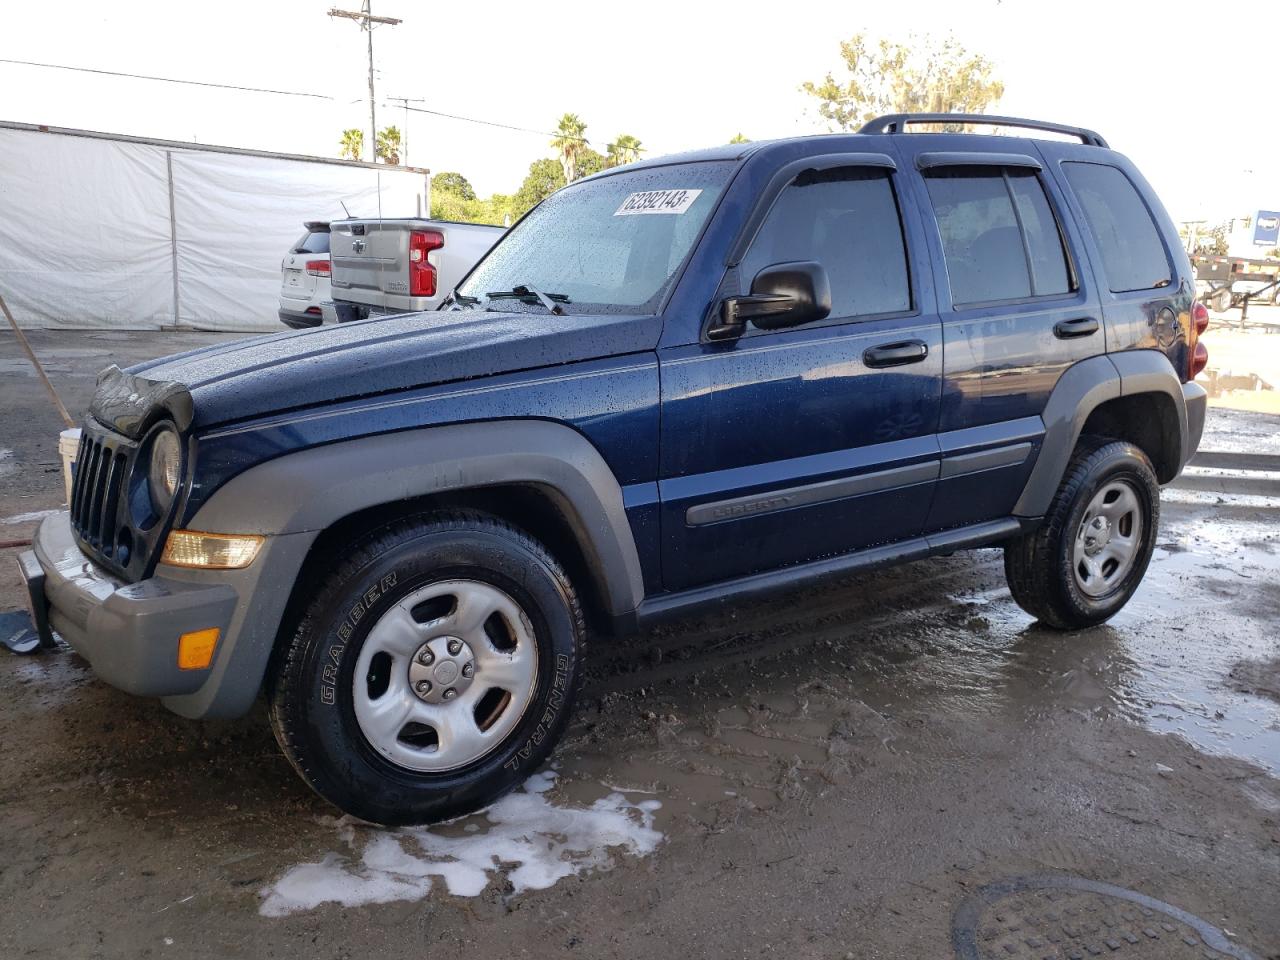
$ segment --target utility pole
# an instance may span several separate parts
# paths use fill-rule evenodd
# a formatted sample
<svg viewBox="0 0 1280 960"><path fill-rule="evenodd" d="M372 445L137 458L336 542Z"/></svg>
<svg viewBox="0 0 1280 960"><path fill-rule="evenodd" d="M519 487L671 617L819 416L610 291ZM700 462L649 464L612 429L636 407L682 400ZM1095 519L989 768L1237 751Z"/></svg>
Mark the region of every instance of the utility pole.
<svg viewBox="0 0 1280 960"><path fill-rule="evenodd" d="M331 8L327 14L331 17L341 17L359 22L368 35L368 77L371 135L370 147L371 161L376 162L377 154L377 146L376 105L374 89L374 63L372 33L374 23L392 26L402 23L400 19L388 17L374 16L371 11L371 0L363 0L362 9L358 11L347 11Z"/></svg>
<svg viewBox="0 0 1280 960"><path fill-rule="evenodd" d="M388 96L387 100L400 102L404 111L404 127L402 139L402 145L403 151L402 162L405 166L409 165L409 152L408 148L409 134L409 119L410 103L419 103L426 102L424 98L410 98L394 96Z"/></svg>

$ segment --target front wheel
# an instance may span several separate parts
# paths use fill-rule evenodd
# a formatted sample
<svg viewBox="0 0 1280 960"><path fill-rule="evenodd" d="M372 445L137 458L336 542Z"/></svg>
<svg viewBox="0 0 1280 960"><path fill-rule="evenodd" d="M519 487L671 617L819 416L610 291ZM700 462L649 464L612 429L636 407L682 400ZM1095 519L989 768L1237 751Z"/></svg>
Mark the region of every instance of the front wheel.
<svg viewBox="0 0 1280 960"><path fill-rule="evenodd" d="M1040 528L1005 545L1005 573L1014 600L1027 612L1049 626L1059 629L1081 629L1106 621L1126 604L1143 579L1155 544L1159 519L1159 486L1150 462L1143 451L1131 443L1084 437L1069 464L1062 483Z"/></svg>
<svg viewBox="0 0 1280 960"><path fill-rule="evenodd" d="M491 802L522 781L544 761L566 725L577 681L584 626L578 602L565 572L538 542L498 519L479 514L448 513L397 522L357 544L319 588L272 676L269 713L280 747L310 786L338 807L365 820L387 824L425 823L463 815Z"/></svg>

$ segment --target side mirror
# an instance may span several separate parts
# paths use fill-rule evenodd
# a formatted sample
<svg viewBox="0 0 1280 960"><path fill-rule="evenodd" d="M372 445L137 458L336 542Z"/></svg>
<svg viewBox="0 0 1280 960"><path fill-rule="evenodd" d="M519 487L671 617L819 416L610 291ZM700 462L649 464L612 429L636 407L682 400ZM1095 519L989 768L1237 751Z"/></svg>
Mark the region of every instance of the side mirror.
<svg viewBox="0 0 1280 960"><path fill-rule="evenodd" d="M830 285L826 271L818 262L798 261L772 265L760 271L753 280L750 295L727 298L720 306L720 322L708 329L708 337L714 341L741 336L748 320L758 328L769 330L792 327L824 319L831 311Z"/></svg>

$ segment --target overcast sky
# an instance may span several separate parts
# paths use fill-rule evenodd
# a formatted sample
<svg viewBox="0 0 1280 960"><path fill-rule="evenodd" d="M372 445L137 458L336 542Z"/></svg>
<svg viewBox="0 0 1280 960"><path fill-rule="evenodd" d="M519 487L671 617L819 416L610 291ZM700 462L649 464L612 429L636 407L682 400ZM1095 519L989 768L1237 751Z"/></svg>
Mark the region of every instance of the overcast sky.
<svg viewBox="0 0 1280 960"><path fill-rule="evenodd" d="M994 111L1092 126L1140 165L1176 218L1243 216L1261 208L1280 209L1280 122L1265 110L1277 90L1280 3L1251 4L1247 34L1265 39L1250 53L1247 36L1208 24L1209 5L1121 0L901 0L873 3L790 0L784 3L648 1L634 4L470 3L374 0L374 13L403 18L403 24L374 31L378 95L423 98L429 109L549 131L566 110L579 113L597 150L622 131L640 137L648 156L723 142L739 132L755 139L826 131L798 86L839 66L838 42L861 30L900 40L913 31L947 34L993 60L1007 92ZM154 0L6 3L0 57L323 94L328 100L225 91L0 64L0 119L334 157L342 128L368 125L365 37L355 23L325 16L332 4L358 10L359 0L225 0L209 4ZM551 155L547 137L413 114L408 121L408 162L435 170L461 170L482 194L514 191L532 159ZM383 107L378 121L406 127L404 111Z"/></svg>

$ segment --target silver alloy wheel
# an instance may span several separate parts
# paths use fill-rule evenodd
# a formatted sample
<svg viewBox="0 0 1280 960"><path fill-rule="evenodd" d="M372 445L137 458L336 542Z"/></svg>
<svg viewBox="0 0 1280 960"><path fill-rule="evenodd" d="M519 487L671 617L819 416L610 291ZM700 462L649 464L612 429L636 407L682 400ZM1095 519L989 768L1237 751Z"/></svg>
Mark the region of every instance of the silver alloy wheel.
<svg viewBox="0 0 1280 960"><path fill-rule="evenodd" d="M1135 489L1128 481L1114 480L1101 487L1091 500L1084 514L1073 544L1073 570L1077 585L1082 592L1093 599L1103 596L1120 584L1131 569L1140 551L1143 534L1143 519L1140 499Z"/></svg>
<svg viewBox="0 0 1280 960"><path fill-rule="evenodd" d="M442 772L462 767L488 754L514 730L532 700L537 678L538 656L531 623L521 607L508 594L491 584L472 580L452 580L430 584L412 592L378 620L367 635L356 664L352 689L355 714L362 733L374 749L397 765L419 772Z"/></svg>

